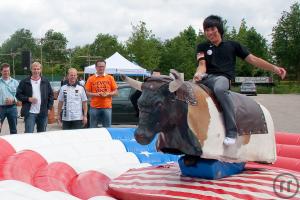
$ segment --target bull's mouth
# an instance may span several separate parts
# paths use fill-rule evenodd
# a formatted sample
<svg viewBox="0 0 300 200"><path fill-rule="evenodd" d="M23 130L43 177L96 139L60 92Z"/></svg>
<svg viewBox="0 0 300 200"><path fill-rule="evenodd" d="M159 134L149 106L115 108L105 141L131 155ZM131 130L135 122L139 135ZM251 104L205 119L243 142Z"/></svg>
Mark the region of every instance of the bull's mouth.
<svg viewBox="0 0 300 200"><path fill-rule="evenodd" d="M155 136L155 135L154 131L153 133L147 129L148 130L138 128L135 132L134 136L136 141L140 144L145 145L149 145L147 144L151 143Z"/></svg>
<svg viewBox="0 0 300 200"><path fill-rule="evenodd" d="M156 119L157 117L152 113L148 111L142 110L140 110L140 117L138 125L138 127L135 132L135 138L137 142L143 145L147 145L147 144L151 143L154 138L156 133L160 132L160 124L159 122L155 120L149 121L149 117L151 119Z"/></svg>
<svg viewBox="0 0 300 200"><path fill-rule="evenodd" d="M135 134L135 140L140 144L145 145L149 145L147 144L151 143L151 139L150 138L143 136L145 135Z"/></svg>

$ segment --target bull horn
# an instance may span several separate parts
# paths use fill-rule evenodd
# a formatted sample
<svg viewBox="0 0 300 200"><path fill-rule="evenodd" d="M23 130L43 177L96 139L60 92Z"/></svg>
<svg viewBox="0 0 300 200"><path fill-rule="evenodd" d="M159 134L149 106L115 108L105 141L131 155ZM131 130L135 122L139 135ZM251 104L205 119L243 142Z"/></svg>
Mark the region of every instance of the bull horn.
<svg viewBox="0 0 300 200"><path fill-rule="evenodd" d="M123 75L121 75L121 79L125 82L129 84L129 85L137 90L142 91L141 86L142 86L142 82L138 81L128 77L129 76Z"/></svg>
<svg viewBox="0 0 300 200"><path fill-rule="evenodd" d="M173 69L170 70L171 75L175 76L174 77L174 79L171 83L170 81L169 87L169 91L171 92L174 92L178 90L184 82L183 78L180 73Z"/></svg>

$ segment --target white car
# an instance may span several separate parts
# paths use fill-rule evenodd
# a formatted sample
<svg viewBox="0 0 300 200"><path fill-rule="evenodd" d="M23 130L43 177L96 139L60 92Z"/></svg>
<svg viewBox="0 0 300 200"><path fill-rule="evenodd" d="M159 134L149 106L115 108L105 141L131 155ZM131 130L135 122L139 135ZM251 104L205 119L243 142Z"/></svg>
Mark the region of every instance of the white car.
<svg viewBox="0 0 300 200"><path fill-rule="evenodd" d="M257 95L257 91L256 86L254 82L252 82L248 81L250 82L243 82L240 87L240 93L242 94L251 95L255 95L255 96Z"/></svg>

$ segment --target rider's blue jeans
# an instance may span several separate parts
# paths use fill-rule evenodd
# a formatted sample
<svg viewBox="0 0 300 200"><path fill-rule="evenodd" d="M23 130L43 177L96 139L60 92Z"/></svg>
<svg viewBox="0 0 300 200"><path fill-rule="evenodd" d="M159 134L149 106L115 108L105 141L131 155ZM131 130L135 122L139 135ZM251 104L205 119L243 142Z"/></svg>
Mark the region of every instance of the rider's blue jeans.
<svg viewBox="0 0 300 200"><path fill-rule="evenodd" d="M209 74L208 77L201 81L201 83L205 85L211 89L214 93L217 99L220 104L223 111L223 114L226 132L226 137L235 138L237 137L237 128L235 118L234 108L230 93L229 94L230 84L230 80L224 76L221 76Z"/></svg>

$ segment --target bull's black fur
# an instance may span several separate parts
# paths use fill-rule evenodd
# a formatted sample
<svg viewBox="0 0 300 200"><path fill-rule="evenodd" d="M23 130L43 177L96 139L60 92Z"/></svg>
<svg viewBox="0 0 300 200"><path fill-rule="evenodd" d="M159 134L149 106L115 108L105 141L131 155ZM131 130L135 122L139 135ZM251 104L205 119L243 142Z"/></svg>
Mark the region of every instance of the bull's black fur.
<svg viewBox="0 0 300 200"><path fill-rule="evenodd" d="M196 137L189 128L187 121L188 106L186 102L180 101L176 98L176 93L171 93L169 90L169 84L172 79L169 77L154 77L149 79L142 85L142 94L138 101L138 105L140 110L138 127L135 133L135 137L138 142L142 144L147 144L151 142L157 133L159 133L157 144L157 149L165 153L180 154L184 154L198 156L202 155L201 145Z"/></svg>

